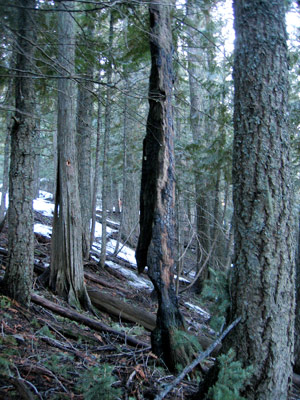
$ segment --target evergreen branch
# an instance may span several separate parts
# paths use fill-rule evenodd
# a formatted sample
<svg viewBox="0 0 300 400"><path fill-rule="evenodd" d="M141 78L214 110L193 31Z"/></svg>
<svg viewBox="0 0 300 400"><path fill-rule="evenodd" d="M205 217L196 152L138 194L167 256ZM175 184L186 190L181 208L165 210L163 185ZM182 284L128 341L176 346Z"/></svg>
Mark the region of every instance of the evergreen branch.
<svg viewBox="0 0 300 400"><path fill-rule="evenodd" d="M220 337L215 340L207 349L206 351L200 353L199 355L191 364L184 368L184 369L171 384L166 387L162 392L155 397L155 400L163 400L171 390L177 386L184 378L187 374L191 372L199 363L209 356L212 352L222 341L229 332L241 321L241 317L239 317L229 325L220 336Z"/></svg>

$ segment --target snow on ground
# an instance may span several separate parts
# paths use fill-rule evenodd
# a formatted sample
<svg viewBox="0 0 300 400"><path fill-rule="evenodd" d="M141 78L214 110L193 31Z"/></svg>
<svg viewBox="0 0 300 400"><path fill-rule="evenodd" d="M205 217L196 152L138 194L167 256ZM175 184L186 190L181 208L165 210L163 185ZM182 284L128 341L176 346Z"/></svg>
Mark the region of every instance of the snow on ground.
<svg viewBox="0 0 300 400"><path fill-rule="evenodd" d="M180 276L179 279L179 281L184 282L184 283L189 284L190 282L191 281L185 278ZM177 279L177 275L174 275L174 279L176 280Z"/></svg>
<svg viewBox="0 0 300 400"><path fill-rule="evenodd" d="M208 313L204 310L198 306L188 302L183 303L189 308L192 310L196 311L197 313L201 315L202 318L206 321L208 321L210 318L210 314Z"/></svg>
<svg viewBox="0 0 300 400"><path fill-rule="evenodd" d="M46 237L50 238L52 234L52 227L38 223L34 224L34 232Z"/></svg>
<svg viewBox="0 0 300 400"><path fill-rule="evenodd" d="M108 260L106 263L108 267L117 270L128 279L128 284L137 289L145 289L151 291L153 290L153 285L150 280L139 276L135 272ZM52 217L54 210L54 204L48 201L53 198L52 194L44 191L40 191L40 198L34 200L34 209L44 215ZM130 263L135 269L136 267L135 251L128 246L124 246L120 242L118 257ZM52 227L38 223L34 224L34 231L46 237L50 238L52 233ZM211 316L199 307L187 302L186 306L200 314L204 320L208 320ZM112 255L117 244L117 240L110 240L107 244L107 252ZM95 238L97 239L101 238L102 232L102 224L96 221L95 230ZM100 255L101 249L101 244L96 239L93 244L93 249L95 253ZM107 226L107 235L117 231ZM187 283L190 283L186 278L180 277L180 281ZM100 261L94 257L93 257L96 261Z"/></svg>
<svg viewBox="0 0 300 400"><path fill-rule="evenodd" d="M132 266L136 268L137 266L136 267L135 251L127 246L123 246L121 242L119 248L120 251L117 253L118 257L130 263ZM107 245L107 250L111 255L114 251L117 243L117 241L113 239L109 241Z"/></svg>
<svg viewBox="0 0 300 400"><path fill-rule="evenodd" d="M7 210L8 207L8 192L6 195L5 202L5 206ZM2 194L0 191L0 203L2 199ZM1 185L2 187L2 184Z"/></svg>
<svg viewBox="0 0 300 400"><path fill-rule="evenodd" d="M53 197L52 193L46 191L40 190L39 191L39 198L49 201L53 201Z"/></svg>
<svg viewBox="0 0 300 400"><path fill-rule="evenodd" d="M45 216L52 217L53 217L54 211L54 204L41 198L38 198L33 200L33 206L34 210L40 213Z"/></svg>
<svg viewBox="0 0 300 400"><path fill-rule="evenodd" d="M102 224L98 222L96 222L95 225L95 238L99 238L102 237ZM116 230L111 228L107 226L106 229L107 234L112 234L110 233L118 232Z"/></svg>
<svg viewBox="0 0 300 400"><path fill-rule="evenodd" d="M129 285L136 288L137 289L145 289L151 291L153 290L153 285L150 280L137 276L137 275L134 271L130 271L127 267L123 267L113 262L107 260L106 264L108 267L116 270L122 274L123 276L127 278L128 282Z"/></svg>

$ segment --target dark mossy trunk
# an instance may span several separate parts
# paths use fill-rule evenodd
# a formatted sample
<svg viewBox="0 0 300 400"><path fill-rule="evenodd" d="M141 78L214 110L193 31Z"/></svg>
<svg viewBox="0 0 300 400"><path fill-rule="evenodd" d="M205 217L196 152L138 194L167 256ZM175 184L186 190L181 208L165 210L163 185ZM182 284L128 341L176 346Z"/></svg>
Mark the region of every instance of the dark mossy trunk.
<svg viewBox="0 0 300 400"><path fill-rule="evenodd" d="M32 71L34 63L35 23L34 16L35 0L19 0L17 4L18 20L18 31L16 51L17 56L16 67L17 72L15 80L16 111L11 132L11 158L9 178L8 243L8 264L2 285L5 293L24 305L28 305L30 301L30 295L32 284L34 256L33 211L32 207L33 195L35 148L35 107L34 80L22 74L22 71Z"/></svg>
<svg viewBox="0 0 300 400"><path fill-rule="evenodd" d="M175 235L174 212L174 157L173 138L174 134L171 99L173 82L172 61L172 42L170 24L169 5L167 1L156 2L152 1L149 6L150 16L150 43L152 64L149 87L149 111L147 123L147 132L143 144L142 178L140 200L140 234L136 254L138 269L141 273L147 265L148 273L155 287L158 297L157 325L152 335L152 346L155 353L161 356L168 367L172 370L176 369L176 364L179 360L174 336L175 330L184 329L184 322L179 310L174 288L173 274L174 266L174 239Z"/></svg>

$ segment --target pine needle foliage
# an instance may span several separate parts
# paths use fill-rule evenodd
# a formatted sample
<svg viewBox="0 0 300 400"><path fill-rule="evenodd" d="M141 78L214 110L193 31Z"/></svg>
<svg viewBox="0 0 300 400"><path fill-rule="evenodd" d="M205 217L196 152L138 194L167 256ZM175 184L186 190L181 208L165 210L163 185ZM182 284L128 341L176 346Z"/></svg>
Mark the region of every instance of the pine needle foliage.
<svg viewBox="0 0 300 400"><path fill-rule="evenodd" d="M252 366L243 369L240 361L235 361L235 353L233 349L230 349L227 354L224 354L218 357L218 360L220 368L217 383L208 391L208 400L246 400L244 397L240 396L240 392L244 385L247 380L251 377L253 370Z"/></svg>
<svg viewBox="0 0 300 400"><path fill-rule="evenodd" d="M75 388L83 395L84 400L115 400L121 397L121 390L112 386L115 382L115 378L112 374L113 368L110 364L104 364L92 367L85 371L80 381Z"/></svg>
<svg viewBox="0 0 300 400"><path fill-rule="evenodd" d="M226 311L230 304L229 285L229 273L226 271L210 269L210 278L206 281L201 295L204 301L209 303L209 309L212 316L210 321L210 325L213 330L217 332L221 331L225 323L226 319Z"/></svg>

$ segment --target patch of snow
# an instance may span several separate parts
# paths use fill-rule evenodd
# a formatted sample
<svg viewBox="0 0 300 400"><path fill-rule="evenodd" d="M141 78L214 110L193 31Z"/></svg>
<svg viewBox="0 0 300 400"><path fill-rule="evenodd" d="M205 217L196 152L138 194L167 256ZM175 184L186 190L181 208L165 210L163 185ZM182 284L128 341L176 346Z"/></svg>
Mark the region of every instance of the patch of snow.
<svg viewBox="0 0 300 400"><path fill-rule="evenodd" d="M34 232L46 237L51 238L52 232L52 227L38 223L34 224Z"/></svg>
<svg viewBox="0 0 300 400"><path fill-rule="evenodd" d="M95 238L103 237L102 236L102 224L98 222L96 222L95 225ZM106 229L107 234L110 234L115 232L117 231L107 226Z"/></svg>
<svg viewBox="0 0 300 400"><path fill-rule="evenodd" d="M8 201L9 201L8 197L8 193L6 193L5 202L5 207L7 210L8 206ZM0 203L2 200L2 194L0 191ZM2 184L1 185L2 187Z"/></svg>
<svg viewBox="0 0 300 400"><path fill-rule="evenodd" d="M142 277L136 276L138 275L134 272L113 262L107 260L106 264L108 267L116 270L122 274L122 275L128 279L128 284L133 287L137 289L145 289L151 291L153 290L153 285L150 280L148 280Z"/></svg>
<svg viewBox="0 0 300 400"><path fill-rule="evenodd" d="M107 219L107 223L108 222L111 224L116 226L116 228L118 228L120 224L120 222L118 222Z"/></svg>
<svg viewBox="0 0 300 400"><path fill-rule="evenodd" d="M201 315L204 320L206 321L210 319L210 314L208 313L204 310L198 306L195 305L188 302L185 302L185 305L192 310L196 311L197 313Z"/></svg>
<svg viewBox="0 0 300 400"><path fill-rule="evenodd" d="M101 243L97 242L94 242L92 248L92 249L96 254L100 256L101 250ZM99 261L99 260L100 259L96 260Z"/></svg>
<svg viewBox="0 0 300 400"><path fill-rule="evenodd" d="M53 201L53 194L49 192L43 190L39 190L39 198L49 201Z"/></svg>
<svg viewBox="0 0 300 400"><path fill-rule="evenodd" d="M54 213L54 204L47 201L43 199L39 198L33 200L33 206L34 210L40 213L45 216L52 217Z"/></svg>
<svg viewBox="0 0 300 400"><path fill-rule="evenodd" d="M127 246L122 246L121 242L119 248L120 250L117 255L120 258L128 262L133 266L136 268L137 264L136 265L135 251L129 247ZM117 241L113 239L109 241L109 243L107 245L107 249L108 253L113 254L114 251L117 243Z"/></svg>
<svg viewBox="0 0 300 400"><path fill-rule="evenodd" d="M179 281L189 284L190 282L191 281L181 276L179 277ZM174 275L174 279L177 280L177 275Z"/></svg>

